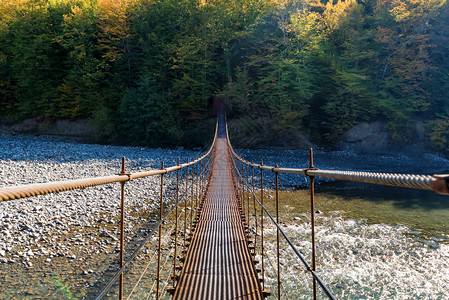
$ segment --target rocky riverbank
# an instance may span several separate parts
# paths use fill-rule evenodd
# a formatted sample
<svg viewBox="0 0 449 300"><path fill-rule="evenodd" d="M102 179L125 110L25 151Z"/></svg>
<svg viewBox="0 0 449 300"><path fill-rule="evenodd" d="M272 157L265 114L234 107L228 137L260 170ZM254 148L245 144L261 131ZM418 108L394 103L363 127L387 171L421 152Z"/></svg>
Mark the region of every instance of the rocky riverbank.
<svg viewBox="0 0 449 300"><path fill-rule="evenodd" d="M117 268L119 227L119 210L120 188L117 184L96 187L0 203L0 298L23 298L60 299L62 295L72 298L93 298ZM196 157L200 153L181 149L154 149L135 147L125 147L84 144L48 136L40 137L0 135L0 186L6 186L118 174L120 167L120 157L127 157L127 170L131 172L159 168L163 159L166 166L174 165L179 156L183 163L188 158ZM324 169L338 169L428 174L448 172L449 161L433 154L408 155L403 153L376 156L372 155L362 155L348 151L323 152L315 151L315 166ZM128 254L154 223L159 191L159 177L151 177L127 183L126 206L126 239ZM257 161L264 157L264 164L303 168L308 165L308 151L294 150L236 150L246 159ZM301 176L283 174L280 178L281 187L289 189L307 185L307 180ZM166 203L170 202L173 191L173 177L166 176ZM274 176L266 171L265 187L272 188ZM149 247L142 251L144 255L154 255L154 248Z"/></svg>
<svg viewBox="0 0 449 300"><path fill-rule="evenodd" d="M68 282L75 285L74 290L85 289L99 281L102 275L117 258L115 254L118 248L120 184L111 184L102 186L0 203L0 274L0 298L9 298L14 296L43 295L47 298L58 298L60 287L54 282ZM168 166L175 165L178 157L184 162L188 158L198 157L199 153L182 149L175 150L109 146L82 144L51 137L38 137L1 135L0 140L0 186L10 186L33 183L111 175L119 173L121 157L127 157L127 170L131 172L160 168L162 160ZM158 205L160 177L151 177L126 183L126 223L127 243L132 249L132 239L139 236L139 232L149 228L154 222L154 212ZM173 191L172 177L166 175L166 202L170 202ZM78 290L75 295L81 296L86 295Z"/></svg>

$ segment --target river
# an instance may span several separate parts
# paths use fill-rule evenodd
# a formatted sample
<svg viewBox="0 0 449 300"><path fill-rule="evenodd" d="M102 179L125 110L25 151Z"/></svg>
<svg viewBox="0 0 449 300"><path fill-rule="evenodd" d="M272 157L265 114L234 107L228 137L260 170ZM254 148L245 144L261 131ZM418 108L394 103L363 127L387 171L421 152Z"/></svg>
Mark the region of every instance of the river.
<svg viewBox="0 0 449 300"><path fill-rule="evenodd" d="M320 275L339 299L448 299L449 281L449 196L438 195L431 191L418 190L333 180L318 180L316 185L317 235L317 268ZM433 154L410 155L401 153L385 155L367 155L341 151L330 152L318 151L315 155L315 166L322 169L330 169L419 174L449 173L449 160ZM280 194L281 221L290 238L309 261L311 256L308 181L302 176L280 174L280 182L283 190ZM310 299L312 285L309 275L285 242L281 244L281 263L284 299ZM256 156L263 156L265 165L278 164L283 167L307 168L307 151L287 151L256 150L239 152L247 159L257 161ZM274 196L272 189L273 179L271 172L265 172L267 192L271 195L265 200L270 209L274 206L270 196ZM269 277L267 285L270 290L277 291L275 272L267 262ZM271 235L266 235L270 244L266 255L275 258L274 227L271 227ZM256 182L260 179L256 170Z"/></svg>

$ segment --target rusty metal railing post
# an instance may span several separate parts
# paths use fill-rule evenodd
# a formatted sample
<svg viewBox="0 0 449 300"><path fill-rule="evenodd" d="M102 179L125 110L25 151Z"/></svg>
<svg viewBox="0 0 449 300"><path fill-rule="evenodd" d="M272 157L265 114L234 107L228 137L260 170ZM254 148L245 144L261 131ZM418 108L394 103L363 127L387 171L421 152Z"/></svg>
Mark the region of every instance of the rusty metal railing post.
<svg viewBox="0 0 449 300"><path fill-rule="evenodd" d="M240 165L240 161L237 161L235 173L237 180L237 192L239 199L239 204L240 202L240 198L241 194L240 187L240 177L238 173L239 173Z"/></svg>
<svg viewBox="0 0 449 300"><path fill-rule="evenodd" d="M241 198L240 200L241 194L241 183L239 173L240 165L240 161L237 161L236 169L235 172L237 180L237 192L239 200L239 205L241 202Z"/></svg>
<svg viewBox="0 0 449 300"><path fill-rule="evenodd" d="M177 240L178 232L178 214L179 194L179 177L180 171L178 168L177 172L176 189L176 197L175 218L175 240L174 244L175 244L174 248L174 252L173 273L173 288L177 287L176 286L176 271L177 267L176 263L177 259L177 248L178 238ZM178 156L177 165L180 166L180 159Z"/></svg>
<svg viewBox="0 0 449 300"><path fill-rule="evenodd" d="M236 168L235 173L237 180L237 191L239 199L240 202L241 191L240 193L240 178L239 173L240 165L240 161L237 160Z"/></svg>
<svg viewBox="0 0 449 300"><path fill-rule="evenodd" d="M206 170L207 166L207 157L206 157L201 161L200 170L201 189L200 192L200 205L202 208L204 196L205 190L205 185L207 169Z"/></svg>
<svg viewBox="0 0 449 300"><path fill-rule="evenodd" d="M187 227L187 208L188 190L189 172L189 166L187 165L186 170L186 187L185 191L184 208L184 247L183 252L185 256L187 249L186 243ZM187 163L188 165L189 163L189 158L187 158Z"/></svg>
<svg viewBox="0 0 449 300"><path fill-rule="evenodd" d="M124 229L124 225L125 203L125 182L121 182L121 203L120 226L120 260L119 264L120 270L123 266L124 260L124 238L125 234ZM125 274L121 273L119 279L119 299L122 300L123 298L123 287L124 275ZM121 170L120 175L124 175L126 174L125 167L125 157L123 156L121 160Z"/></svg>
<svg viewBox="0 0 449 300"><path fill-rule="evenodd" d="M278 299L282 298L281 297L281 289L280 268L280 234L279 229L278 227L276 231L277 233L276 237L277 247L277 281ZM279 173L275 171L275 185L276 193L275 197L276 201L275 200L276 210L276 221L279 225L280 224L279 213L279 182L278 177L279 179ZM279 168L279 167L276 163L275 168Z"/></svg>
<svg viewBox="0 0 449 300"><path fill-rule="evenodd" d="M244 165L242 161L241 163L241 196L241 200L243 215L245 216L245 220L246 220L245 205L245 194L244 177Z"/></svg>
<svg viewBox="0 0 449 300"><path fill-rule="evenodd" d="M204 161L202 167L202 175L203 173L202 180L202 192L201 196L203 197L205 193L206 187L207 178L208 172L208 161L206 161L210 158L205 158L208 159Z"/></svg>
<svg viewBox="0 0 449 300"><path fill-rule="evenodd" d="M199 198L201 202L201 198L203 186L203 173L202 175L203 169L203 163L205 162L201 161L200 160L199 167Z"/></svg>
<svg viewBox="0 0 449 300"><path fill-rule="evenodd" d="M200 169L201 178L200 176L201 182L201 189L200 198L201 200L204 193L204 191L205 181L204 183L206 169L205 162L206 164L205 159L201 162Z"/></svg>
<svg viewBox="0 0 449 300"><path fill-rule="evenodd" d="M203 160L202 162L201 171L202 169L201 186L201 198L202 200L205 192L206 181L207 175L207 159L209 158L205 158L204 162Z"/></svg>
<svg viewBox="0 0 449 300"><path fill-rule="evenodd" d="M159 284L160 278L160 273L161 253L161 249L162 229L162 222L159 226L158 250L158 260L156 284L156 299L158 300L160 299L159 290L160 282ZM163 189L164 175L162 172L161 176L160 187L160 201L159 216L159 220L162 221L163 207ZM161 169L163 170L165 168L164 165L164 161L162 161Z"/></svg>
<svg viewBox="0 0 449 300"><path fill-rule="evenodd" d="M256 201L254 195L253 196L254 215L255 225L255 236L254 240L255 252L257 251L257 234L258 230L257 217L257 212ZM254 192L255 187L254 174L254 166L251 167L252 186L252 191ZM252 164L254 163L252 162L251 162Z"/></svg>
<svg viewBox="0 0 449 300"><path fill-rule="evenodd" d="M194 200L193 205L195 213L193 216L195 219L196 215L197 199L197 190L198 176L197 171L198 163L195 163L193 166L192 174L193 180L193 198ZM194 159L197 160L197 159L198 158ZM193 222L194 224L194 221Z"/></svg>
<svg viewBox="0 0 449 300"><path fill-rule="evenodd" d="M264 260L264 211L261 207L261 259L262 269L261 273L262 277L262 289L265 290L265 284L264 275L265 271ZM261 183L261 205L264 206L264 192L263 179L264 179L263 175L263 171L264 170L260 169ZM263 166L263 161L261 158L261 166Z"/></svg>
<svg viewBox="0 0 449 300"><path fill-rule="evenodd" d="M191 236L192 232L193 216L193 210L194 192L195 174L195 165L192 165L192 174L191 189L190 206L190 225L189 233ZM195 160L191 161L194 162L194 161Z"/></svg>
<svg viewBox="0 0 449 300"><path fill-rule="evenodd" d="M250 226L250 198L249 183L248 178L249 174L248 169L248 165L246 164L245 163L246 167L246 186L245 184L247 195L247 218L246 223L247 221L248 226Z"/></svg>
<svg viewBox="0 0 449 300"><path fill-rule="evenodd" d="M311 216L311 224L312 246L312 268L314 272L316 269L316 256L315 235L315 219L314 198L314 177L312 176L308 176L310 181L310 194ZM309 169L315 169L313 163L313 150L311 147L309 150ZM317 298L317 291L316 280L317 279L313 278L313 296L314 300L318 299Z"/></svg>
<svg viewBox="0 0 449 300"><path fill-rule="evenodd" d="M197 162L196 167L196 186L195 191L196 197L195 206L195 220L197 219L199 212L199 201L200 185L199 164L201 163Z"/></svg>
<svg viewBox="0 0 449 300"><path fill-rule="evenodd" d="M193 166L192 173L192 185L193 183L192 190L193 188L192 195L193 204L192 209L192 214L194 210L195 211L195 215L194 213L192 217L193 219L192 224L194 224L194 219L196 214L197 196L197 164L196 162ZM196 159L195 157L195 159L194 162Z"/></svg>

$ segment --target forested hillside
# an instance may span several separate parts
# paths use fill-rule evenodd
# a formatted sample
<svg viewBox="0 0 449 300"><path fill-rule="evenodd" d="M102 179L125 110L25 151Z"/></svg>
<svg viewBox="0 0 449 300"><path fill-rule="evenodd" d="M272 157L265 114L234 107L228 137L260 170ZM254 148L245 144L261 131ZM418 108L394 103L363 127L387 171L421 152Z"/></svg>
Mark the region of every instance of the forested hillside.
<svg viewBox="0 0 449 300"><path fill-rule="evenodd" d="M209 138L210 129L205 128L210 117L213 97L224 99L230 110L230 118L238 121L245 135L251 138L260 133L270 136L292 136L299 131L317 144L331 145L347 130L359 122L378 120L385 122L393 141L407 144L414 138L408 126L417 119L425 124L426 132L436 149L443 151L449 148L449 5L445 0L217 0L208 1L188 0L1 0L0 5L0 117L5 122L14 122L25 118L41 116L52 118L89 118L98 131L98 138L104 141L152 145L163 144L200 144Z"/></svg>

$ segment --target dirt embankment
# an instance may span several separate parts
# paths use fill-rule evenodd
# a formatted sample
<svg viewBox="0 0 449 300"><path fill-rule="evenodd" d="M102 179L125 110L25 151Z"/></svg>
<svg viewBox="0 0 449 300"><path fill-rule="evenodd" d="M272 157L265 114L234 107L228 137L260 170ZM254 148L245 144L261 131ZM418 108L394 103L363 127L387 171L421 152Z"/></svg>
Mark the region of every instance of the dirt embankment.
<svg viewBox="0 0 449 300"><path fill-rule="evenodd" d="M34 134L53 135L82 138L90 140L94 138L96 132L86 119L71 120L61 119L56 120L47 118L37 117L39 118L29 118L14 124L2 124L0 119L0 132L3 132L13 134Z"/></svg>
<svg viewBox="0 0 449 300"><path fill-rule="evenodd" d="M264 118L254 119L246 118L228 119L228 127L231 141L236 148L265 149L306 149L310 148L326 150L341 150L354 151L355 153L378 154L396 152L401 152L413 154L421 153L432 151L432 147L429 139L426 134L424 124L420 121L416 121L405 127L402 134L397 134L388 129L387 125L384 121L362 122L358 123L338 137L336 141L325 143L318 141L316 136L311 136L304 128L285 127L275 126L268 116Z"/></svg>

